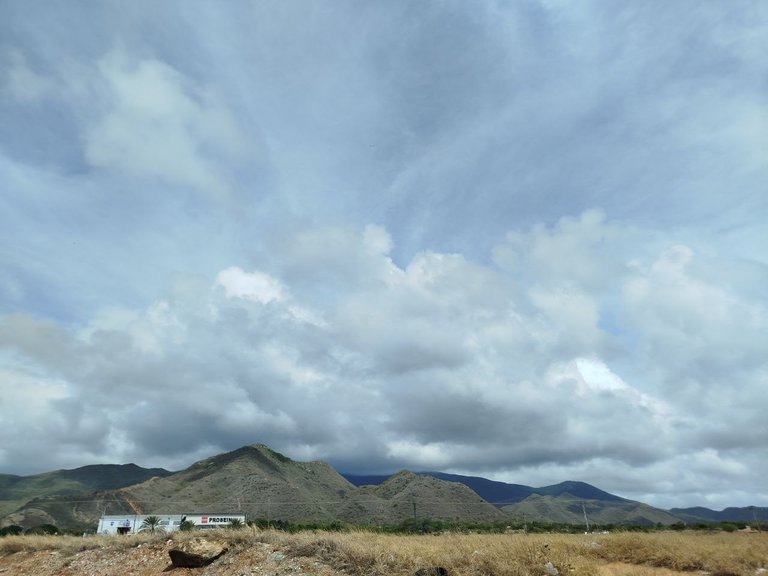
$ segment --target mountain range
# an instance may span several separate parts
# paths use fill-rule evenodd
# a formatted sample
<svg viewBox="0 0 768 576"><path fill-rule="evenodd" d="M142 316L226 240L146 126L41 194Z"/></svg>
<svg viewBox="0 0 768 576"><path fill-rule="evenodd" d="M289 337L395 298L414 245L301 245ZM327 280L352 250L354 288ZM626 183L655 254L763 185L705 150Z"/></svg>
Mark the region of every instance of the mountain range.
<svg viewBox="0 0 768 576"><path fill-rule="evenodd" d="M542 522L576 524L594 523L601 524L673 524L681 519L662 510L608 493L584 482L567 481L555 485L538 488L489 480L484 478L435 472L422 472L421 475L434 477L445 481L465 484L485 500L495 505L514 519ZM360 476L346 475L353 484L384 482L387 476Z"/></svg>
<svg viewBox="0 0 768 576"><path fill-rule="evenodd" d="M145 469L135 465L96 465L29 476L0 475L0 528L14 524L27 528L45 523L71 529L92 529L102 514L156 514L190 512L244 512L248 517L306 523L340 522L357 525L397 524L410 519L456 520L482 522L531 521L582 524L673 524L679 522L768 521L768 508L731 508L718 512L704 508L662 510L611 494L585 483L570 481L538 488L446 473L402 471L390 476L342 475L325 462L296 462L262 444L256 444L204 459L177 473L158 468Z"/></svg>

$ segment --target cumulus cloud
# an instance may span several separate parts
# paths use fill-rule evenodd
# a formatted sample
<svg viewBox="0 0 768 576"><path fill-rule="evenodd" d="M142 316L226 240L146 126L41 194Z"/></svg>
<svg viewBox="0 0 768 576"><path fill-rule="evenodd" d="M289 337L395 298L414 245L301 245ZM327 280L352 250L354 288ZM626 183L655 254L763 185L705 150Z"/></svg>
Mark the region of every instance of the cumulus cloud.
<svg viewBox="0 0 768 576"><path fill-rule="evenodd" d="M760 335L768 326L765 304L761 299L744 299L721 283L701 278L691 269L696 255L689 247L677 245L663 251L650 266L642 267L627 277L624 286L627 310L639 335L638 345L644 347L647 356L659 359L665 367L664 379L670 393L684 395L691 402L721 401L736 390L731 386L724 386L725 380L749 373L758 380L765 360L765 346ZM757 390L750 386L738 392L741 397L752 395Z"/></svg>
<svg viewBox="0 0 768 576"><path fill-rule="evenodd" d="M258 271L248 273L237 267L230 267L220 272L217 277L217 284L223 288L227 296L246 299L265 304L283 299L283 288L280 282L274 278Z"/></svg>
<svg viewBox="0 0 768 576"><path fill-rule="evenodd" d="M763 387L764 365L755 355L753 366L732 357L718 331L744 331L741 306L732 306L724 289L684 275L695 256L689 247L672 246L650 262L628 266L613 288L591 280L579 297L541 294L558 283L549 268L524 280L454 254L422 253L401 269L389 259L390 239L382 228L303 232L292 247L296 267L310 266L301 247L304 237L328 238L326 261L339 254L357 254L356 277L349 269L336 280L337 297L333 300L301 299L302 287L294 266L285 266L286 279L261 271L231 266L209 279L210 291L177 294L142 311L107 310L79 332L23 315L5 318L0 329L0 343L13 364L8 376L51 391L59 417L13 441L3 457L6 467L15 461L15 445L27 451L44 451L55 435L100 458L137 459L151 465L188 462L188 455L261 440L289 453L326 458L355 470L382 471L401 467L491 471L502 477L546 463L563 475L590 471L588 462L615 462L620 471L627 466L658 469L656 483L673 472L667 466L682 458L690 458L691 475L702 478L719 470L744 478L763 469L750 470L717 442L719 432L711 417L737 419L751 413ZM681 364L705 355L707 363L740 387L740 396L723 403L697 401L671 380ZM620 293L621 333L601 329L598 311L604 293ZM515 241L530 244L563 230L557 227L515 231ZM592 244L578 249L586 268L598 261L603 248ZM5 404L4 420L21 435L20 420L14 401ZM702 390L716 377L711 371L694 382ZM165 425L168 413L184 416L170 431ZM332 280L309 271L319 290ZM621 353L624 337L644 344ZM764 329L763 320L752 317L754 330ZM589 226L613 226L602 217ZM321 323L295 315L298 308ZM611 364L628 371L621 378ZM691 327L677 317L697 321ZM707 310L716 320L699 317Z"/></svg>

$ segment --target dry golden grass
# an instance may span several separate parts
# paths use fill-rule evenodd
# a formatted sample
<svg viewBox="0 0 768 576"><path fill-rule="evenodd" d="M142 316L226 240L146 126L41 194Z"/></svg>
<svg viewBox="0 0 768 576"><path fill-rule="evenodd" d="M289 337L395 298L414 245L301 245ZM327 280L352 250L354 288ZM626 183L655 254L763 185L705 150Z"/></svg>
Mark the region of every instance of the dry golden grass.
<svg viewBox="0 0 768 576"><path fill-rule="evenodd" d="M713 575L744 574L755 574L757 570L768 568L768 534L762 533L665 533L644 534L622 533L608 535L598 540L600 546L593 548L593 553L596 557L613 562L622 562L630 564L667 568L680 571L706 571Z"/></svg>
<svg viewBox="0 0 768 576"><path fill-rule="evenodd" d="M577 576L595 574L597 561L584 554L584 547L577 541L566 536L488 535L446 534L435 536L382 535L362 532L344 534L296 535L292 546L293 554L319 557L346 572L358 576L411 575L420 568L443 567L453 576L520 576L534 574L546 574L545 567L548 561L562 573Z"/></svg>
<svg viewBox="0 0 768 576"><path fill-rule="evenodd" d="M203 537L224 541L233 555L260 542L269 544L293 556L316 558L352 576L412 576L417 569L437 566L444 567L451 576L511 576L546 575L548 561L563 576L664 576L676 571L705 572L712 576L755 576L768 567L768 534L645 533L621 533L602 535L526 534L501 534L497 535L451 534L415 536L377 534L363 531L346 533L306 532L293 534L269 530L246 528L238 531L227 530L206 532ZM41 536L21 536L0 538L0 557L14 552L55 549L64 554L73 554L86 549L124 549L171 538L176 542L204 534L200 532L88 538Z"/></svg>
<svg viewBox="0 0 768 576"><path fill-rule="evenodd" d="M145 543L162 541L170 537L164 533L139 533L130 537L116 536L102 536L86 538L75 536L30 535L8 536L0 538L0 557L18 552L30 552L42 550L55 550L65 555L70 555L81 551L93 549L124 549L134 547Z"/></svg>

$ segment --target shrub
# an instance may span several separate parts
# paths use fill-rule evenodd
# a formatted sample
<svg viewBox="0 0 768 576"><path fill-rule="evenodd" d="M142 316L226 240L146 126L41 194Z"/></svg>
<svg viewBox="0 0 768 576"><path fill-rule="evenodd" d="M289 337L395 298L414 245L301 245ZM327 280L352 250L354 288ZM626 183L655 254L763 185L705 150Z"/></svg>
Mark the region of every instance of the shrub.
<svg viewBox="0 0 768 576"><path fill-rule="evenodd" d="M186 532L194 530L196 527L195 523L189 520L184 519L186 520L181 521L179 528L180 531Z"/></svg>
<svg viewBox="0 0 768 576"><path fill-rule="evenodd" d="M11 525L0 529L0 537L7 536L13 536L22 534L24 530L21 526L17 525Z"/></svg>
<svg viewBox="0 0 768 576"><path fill-rule="evenodd" d="M25 534L36 535L55 535L59 533L59 529L55 526L51 524L42 524L37 526L29 528L25 532Z"/></svg>

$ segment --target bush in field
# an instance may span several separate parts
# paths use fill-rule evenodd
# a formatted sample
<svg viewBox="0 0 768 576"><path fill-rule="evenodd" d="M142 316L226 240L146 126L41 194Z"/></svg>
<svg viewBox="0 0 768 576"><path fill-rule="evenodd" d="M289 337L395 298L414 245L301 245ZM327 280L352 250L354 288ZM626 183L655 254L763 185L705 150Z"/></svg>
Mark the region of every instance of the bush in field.
<svg viewBox="0 0 768 576"><path fill-rule="evenodd" d="M681 521L669 525L669 529L677 531L681 531L686 529L686 523Z"/></svg>
<svg viewBox="0 0 768 576"><path fill-rule="evenodd" d="M24 530L21 526L17 525L11 525L0 529L0 537L7 536L13 536L22 534Z"/></svg>
<svg viewBox="0 0 768 576"><path fill-rule="evenodd" d="M196 526L194 522L184 519L186 520L182 520L179 526L179 530L185 532L194 530Z"/></svg>
<svg viewBox="0 0 768 576"><path fill-rule="evenodd" d="M23 533L31 535L55 535L59 533L59 529L55 526L51 524L43 524L26 529L27 530Z"/></svg>

